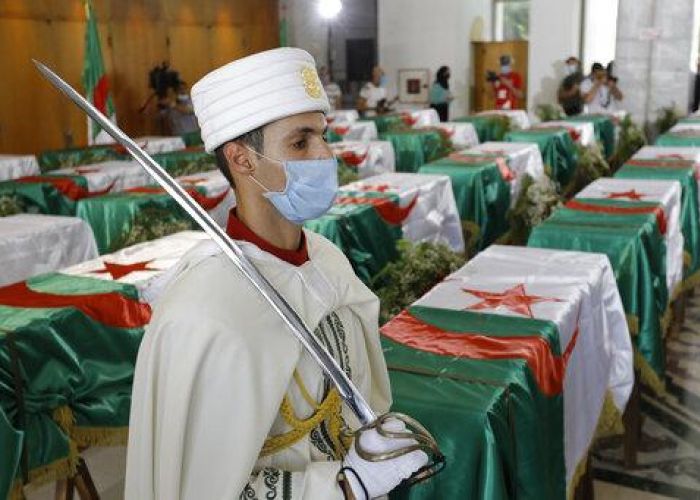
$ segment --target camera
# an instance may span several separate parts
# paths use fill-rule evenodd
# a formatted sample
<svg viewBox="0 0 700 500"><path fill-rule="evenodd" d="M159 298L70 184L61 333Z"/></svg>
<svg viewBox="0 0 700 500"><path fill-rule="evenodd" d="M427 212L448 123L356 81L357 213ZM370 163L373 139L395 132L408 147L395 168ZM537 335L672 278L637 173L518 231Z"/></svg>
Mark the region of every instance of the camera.
<svg viewBox="0 0 700 500"><path fill-rule="evenodd" d="M179 72L170 69L168 62L163 62L162 64L153 68L149 73L149 86L160 100L167 97L169 88L176 92L181 82L179 75Z"/></svg>
<svg viewBox="0 0 700 500"><path fill-rule="evenodd" d="M486 78L487 82L492 83L499 81L499 77L497 73L493 71L487 71Z"/></svg>

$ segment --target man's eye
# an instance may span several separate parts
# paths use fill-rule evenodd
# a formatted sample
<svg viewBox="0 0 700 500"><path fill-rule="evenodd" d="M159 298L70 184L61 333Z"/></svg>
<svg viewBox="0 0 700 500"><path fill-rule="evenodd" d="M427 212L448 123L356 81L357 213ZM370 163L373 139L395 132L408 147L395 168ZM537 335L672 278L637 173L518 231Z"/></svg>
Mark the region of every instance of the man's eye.
<svg viewBox="0 0 700 500"><path fill-rule="evenodd" d="M293 148L299 150L305 149L307 144L307 142L304 138L303 140L298 141L293 144Z"/></svg>

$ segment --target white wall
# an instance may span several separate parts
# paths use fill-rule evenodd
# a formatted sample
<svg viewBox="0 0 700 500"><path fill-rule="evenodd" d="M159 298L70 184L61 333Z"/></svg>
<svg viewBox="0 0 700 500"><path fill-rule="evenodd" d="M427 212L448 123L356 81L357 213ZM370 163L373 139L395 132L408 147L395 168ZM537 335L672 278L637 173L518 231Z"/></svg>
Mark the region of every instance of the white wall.
<svg viewBox="0 0 700 500"><path fill-rule="evenodd" d="M570 55L578 56L580 52L581 12L581 0L531 0L530 17L528 103L529 110L533 113L538 104L551 104L557 102L557 89L564 76L564 62Z"/></svg>
<svg viewBox="0 0 700 500"><path fill-rule="evenodd" d="M315 59L318 66L326 65L328 57L328 23L318 14L318 6L319 0L280 0L280 15L284 15L287 19L288 41L289 46L298 47L308 51Z"/></svg>
<svg viewBox="0 0 700 500"><path fill-rule="evenodd" d="M440 65L450 65L452 75L450 86L455 98L450 110L452 118L465 115L468 110L473 73L471 47L471 41L490 40L492 7L490 0L378 0L378 43L379 61L391 81L390 95L395 95L399 69L426 68L431 71L431 81Z"/></svg>
<svg viewBox="0 0 700 500"><path fill-rule="evenodd" d="M618 19L616 60L616 71L620 79L620 86L625 95L624 108L630 112L635 120L642 123L655 121L659 108L675 105L679 112L687 111L690 92L689 66L692 61L695 26L695 0L620 0L620 13Z"/></svg>

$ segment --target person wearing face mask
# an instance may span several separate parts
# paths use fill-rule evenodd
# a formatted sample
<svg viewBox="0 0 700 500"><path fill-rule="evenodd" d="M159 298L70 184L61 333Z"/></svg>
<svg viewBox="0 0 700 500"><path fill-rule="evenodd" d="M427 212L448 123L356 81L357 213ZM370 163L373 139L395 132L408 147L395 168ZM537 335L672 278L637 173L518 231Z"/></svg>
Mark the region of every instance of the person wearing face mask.
<svg viewBox="0 0 700 500"><path fill-rule="evenodd" d="M617 78L610 74L602 64L596 62L592 66L591 73L581 84L581 91L588 113L609 113L619 110L618 104L623 100L623 95L617 85Z"/></svg>
<svg viewBox="0 0 700 500"><path fill-rule="evenodd" d="M523 88L522 76L511 68L513 61L510 55L504 55L500 57L500 72L492 83L495 100L495 108L501 110L519 109L520 104L520 100L524 97Z"/></svg>
<svg viewBox="0 0 700 500"><path fill-rule="evenodd" d="M280 318L212 241L196 246L158 282L153 315L138 352L131 408L125 494L127 499L231 499L235 498L362 499L384 496L428 461L420 450L379 462L366 461L359 456L347 428L357 429L357 422L319 366L288 331ZM346 257L328 239L302 228L303 222L322 216L333 204L338 186L336 160L324 138L329 103L310 55L301 49L279 48L249 56L212 71L192 87L192 97L206 151L215 154L218 166L234 188L237 205L230 215L226 232L314 332L378 414L386 413L391 403L388 375L378 336L378 299L356 276ZM372 430L356 438L375 453L389 453L415 441L385 437ZM391 421L392 430L400 432L405 428L400 421Z"/></svg>
<svg viewBox="0 0 700 500"><path fill-rule="evenodd" d="M186 82L180 81L177 88L174 99L169 110L169 118L172 135L182 135L191 132L196 131L198 127L196 118L194 114L192 103L188 90Z"/></svg>
<svg viewBox="0 0 700 500"><path fill-rule="evenodd" d="M360 91L359 97L356 104L357 110L365 116L374 116L385 113L390 110L389 108L397 99L388 102L388 97L387 88L388 79L383 69L379 66L374 66L372 70L372 75L371 80L364 85Z"/></svg>
<svg viewBox="0 0 700 500"><path fill-rule="evenodd" d="M342 100L343 94L340 86L334 82L330 71L327 66L320 66L318 73L321 81L329 101L331 107L331 111L342 108Z"/></svg>
<svg viewBox="0 0 700 500"><path fill-rule="evenodd" d="M436 75L436 79L431 87L429 96L430 102L430 106L437 111L441 122L445 122L449 121L449 104L454 98L449 89L450 69L446 66L441 66Z"/></svg>
<svg viewBox="0 0 700 500"><path fill-rule="evenodd" d="M584 79L581 69L581 63L577 58L572 56L566 60L565 65L566 75L561 84L558 91L558 100L564 111L567 116L574 116L582 113L584 109L584 103L580 88L581 83Z"/></svg>

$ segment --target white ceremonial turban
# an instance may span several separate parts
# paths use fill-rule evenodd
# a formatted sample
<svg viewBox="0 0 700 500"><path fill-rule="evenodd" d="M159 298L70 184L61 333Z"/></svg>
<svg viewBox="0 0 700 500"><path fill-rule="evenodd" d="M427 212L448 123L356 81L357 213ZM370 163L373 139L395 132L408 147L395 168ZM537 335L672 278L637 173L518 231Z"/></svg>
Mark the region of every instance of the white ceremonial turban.
<svg viewBox="0 0 700 500"><path fill-rule="evenodd" d="M209 73L192 86L191 94L194 110L198 120L206 151L211 152L224 143L271 122L300 113L317 111L328 113L330 109L329 102L318 76L313 57L305 51L297 48L277 48L252 55L229 63Z"/></svg>

